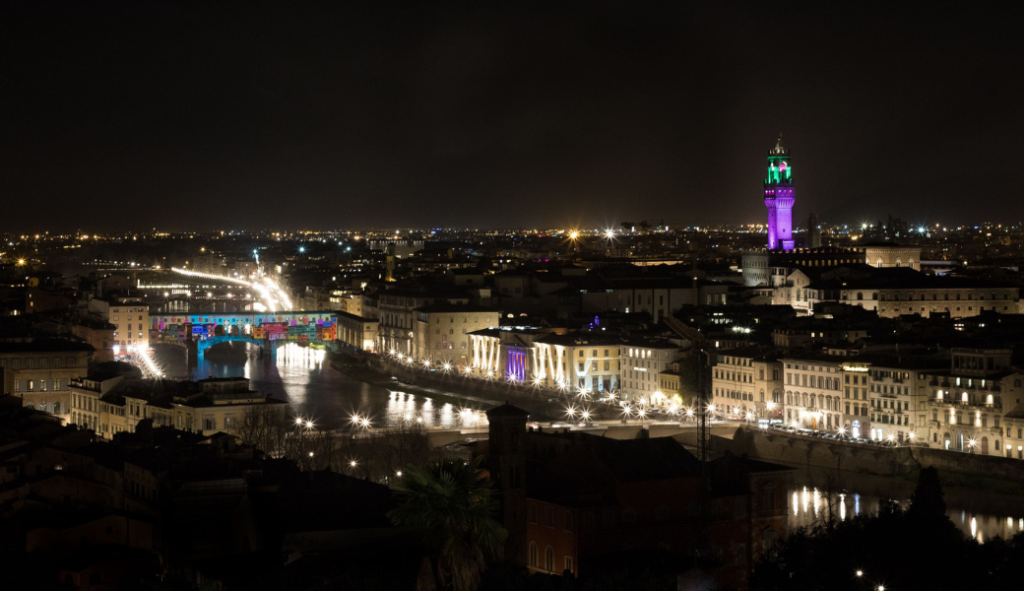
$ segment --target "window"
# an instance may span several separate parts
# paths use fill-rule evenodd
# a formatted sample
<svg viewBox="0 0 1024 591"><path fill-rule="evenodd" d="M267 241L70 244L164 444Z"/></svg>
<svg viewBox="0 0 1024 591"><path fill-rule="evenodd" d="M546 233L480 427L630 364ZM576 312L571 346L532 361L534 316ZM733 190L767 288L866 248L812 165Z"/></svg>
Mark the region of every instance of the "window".
<svg viewBox="0 0 1024 591"><path fill-rule="evenodd" d="M550 572L552 572L554 568L554 551L551 546L547 546L545 553L545 569Z"/></svg>
<svg viewBox="0 0 1024 591"><path fill-rule="evenodd" d="M567 531L572 531L573 527L573 519L572 512L568 509L564 511L564 529Z"/></svg>
<svg viewBox="0 0 1024 591"><path fill-rule="evenodd" d="M574 571L573 566L573 557L569 556L565 556L564 561L564 570L573 573Z"/></svg>
<svg viewBox="0 0 1024 591"><path fill-rule="evenodd" d="M545 506L545 525L549 527L554 527L554 511L553 507L549 506Z"/></svg>
<svg viewBox="0 0 1024 591"><path fill-rule="evenodd" d="M531 523L537 523L537 509L535 504L531 503L528 506L528 521Z"/></svg>
<svg viewBox="0 0 1024 591"><path fill-rule="evenodd" d="M769 483L763 488L762 501L762 509L767 510L774 509L776 505L775 488L773 484Z"/></svg>
<svg viewBox="0 0 1024 591"><path fill-rule="evenodd" d="M762 544L763 552L768 553L775 551L778 539L778 532L773 528L769 527L762 531Z"/></svg>
<svg viewBox="0 0 1024 591"><path fill-rule="evenodd" d="M538 548L536 543L531 541L529 545L529 565L534 568L538 567Z"/></svg>

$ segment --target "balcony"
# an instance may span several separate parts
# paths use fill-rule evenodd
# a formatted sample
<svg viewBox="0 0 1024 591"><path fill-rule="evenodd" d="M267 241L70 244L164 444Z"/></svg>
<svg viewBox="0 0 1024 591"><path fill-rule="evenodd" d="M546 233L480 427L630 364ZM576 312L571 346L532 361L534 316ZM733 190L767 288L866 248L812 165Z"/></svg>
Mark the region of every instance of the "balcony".
<svg viewBox="0 0 1024 591"><path fill-rule="evenodd" d="M954 399L944 399L930 398L926 401L929 407L946 408L956 408L968 410L1001 410L1001 399L996 399L991 403L981 400L977 400L972 398L965 402L965 401Z"/></svg>

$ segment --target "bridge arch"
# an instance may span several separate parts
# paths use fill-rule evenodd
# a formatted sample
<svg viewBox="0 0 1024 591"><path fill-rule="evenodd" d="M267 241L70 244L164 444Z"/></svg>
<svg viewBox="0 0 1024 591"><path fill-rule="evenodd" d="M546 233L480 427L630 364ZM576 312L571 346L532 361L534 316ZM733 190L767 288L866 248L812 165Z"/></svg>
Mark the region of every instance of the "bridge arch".
<svg viewBox="0 0 1024 591"><path fill-rule="evenodd" d="M261 348L265 347L263 339L255 339L251 336L234 334L229 334L205 338L197 341L197 354L200 359L203 358L206 350L218 344L226 342L246 342ZM273 347L271 352L275 352Z"/></svg>

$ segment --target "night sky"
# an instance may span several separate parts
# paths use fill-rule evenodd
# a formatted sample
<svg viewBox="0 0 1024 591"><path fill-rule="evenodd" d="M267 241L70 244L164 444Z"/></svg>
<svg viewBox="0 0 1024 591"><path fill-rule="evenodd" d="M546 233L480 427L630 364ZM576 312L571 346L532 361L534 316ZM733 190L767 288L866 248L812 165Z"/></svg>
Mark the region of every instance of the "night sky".
<svg viewBox="0 0 1024 591"><path fill-rule="evenodd" d="M1021 162L1024 153L1024 23L1017 14L997 12L1015 3L895 3L880 4L823 2L812 12L783 1L743 9L732 3L571 3L325 2L319 10L302 9L297 2L210 7L206 4L5 1L0 11L0 188L0 231L241 228L492 227L608 226L645 219L665 223L762 222L761 185L766 154L781 130L793 156L798 224L813 210L825 221L857 223L890 213L920 224L1024 220Z"/></svg>

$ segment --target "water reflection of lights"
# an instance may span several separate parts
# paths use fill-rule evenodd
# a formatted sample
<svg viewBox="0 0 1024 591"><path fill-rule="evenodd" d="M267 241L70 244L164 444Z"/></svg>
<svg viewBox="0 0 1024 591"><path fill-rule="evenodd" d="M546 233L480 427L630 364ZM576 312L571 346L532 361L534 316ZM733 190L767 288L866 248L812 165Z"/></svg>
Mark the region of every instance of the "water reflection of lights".
<svg viewBox="0 0 1024 591"><path fill-rule="evenodd" d="M439 410L435 409L434 403L430 397L422 397L418 399L415 395L399 391L390 391L388 399L387 413L388 417L387 424L404 423L413 423L427 427L458 428L475 428L487 425L486 414L481 410L464 407L457 407L450 403L444 403Z"/></svg>
<svg viewBox="0 0 1024 591"><path fill-rule="evenodd" d="M850 501L847 494L843 493L828 494L815 487L803 487L799 490L792 490L792 510L794 518L793 525L807 525L821 517L830 517L822 512L833 507L838 511L838 518L843 521L847 519L850 509L847 505ZM852 505L852 516L861 515L860 494L853 494Z"/></svg>
<svg viewBox="0 0 1024 591"><path fill-rule="evenodd" d="M277 366L301 367L320 368L325 357L326 353L324 349L317 349L310 347L303 347L295 343L289 343L278 348L276 355Z"/></svg>

